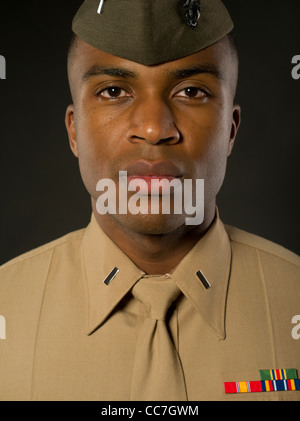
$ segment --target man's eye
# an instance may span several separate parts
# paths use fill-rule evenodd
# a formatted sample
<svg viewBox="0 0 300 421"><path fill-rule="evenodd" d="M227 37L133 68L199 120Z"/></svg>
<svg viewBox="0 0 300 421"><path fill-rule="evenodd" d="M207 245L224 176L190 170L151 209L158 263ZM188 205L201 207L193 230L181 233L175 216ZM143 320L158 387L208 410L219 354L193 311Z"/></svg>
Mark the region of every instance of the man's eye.
<svg viewBox="0 0 300 421"><path fill-rule="evenodd" d="M112 99L117 98L121 98L129 96L129 93L127 92L123 89L119 87L109 87L99 92L99 94L98 95L105 98Z"/></svg>
<svg viewBox="0 0 300 421"><path fill-rule="evenodd" d="M206 96L206 93L202 90L200 88L192 87L188 87L180 91L176 94L177 97L190 98L201 98Z"/></svg>

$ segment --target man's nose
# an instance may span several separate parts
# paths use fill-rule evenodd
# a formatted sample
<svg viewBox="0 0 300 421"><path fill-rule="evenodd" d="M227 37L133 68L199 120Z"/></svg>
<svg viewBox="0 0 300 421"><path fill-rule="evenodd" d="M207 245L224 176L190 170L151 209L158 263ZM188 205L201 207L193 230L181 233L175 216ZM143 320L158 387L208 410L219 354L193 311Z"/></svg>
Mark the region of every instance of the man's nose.
<svg viewBox="0 0 300 421"><path fill-rule="evenodd" d="M163 98L153 98L151 99L138 100L131 108L130 123L129 129L127 134L127 138L130 142L135 143L145 142L153 145L165 143L170 145L178 143L180 139L180 134L175 124L173 113L168 103Z"/></svg>

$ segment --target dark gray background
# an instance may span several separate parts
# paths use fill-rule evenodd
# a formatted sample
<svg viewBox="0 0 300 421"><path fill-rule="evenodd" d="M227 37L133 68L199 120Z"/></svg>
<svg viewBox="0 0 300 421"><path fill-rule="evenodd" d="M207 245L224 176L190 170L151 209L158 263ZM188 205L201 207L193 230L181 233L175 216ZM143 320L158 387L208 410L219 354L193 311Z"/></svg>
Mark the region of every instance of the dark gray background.
<svg viewBox="0 0 300 421"><path fill-rule="evenodd" d="M66 53L70 36L71 20L82 0L44 2L40 1L2 2L0 12L0 55L5 56L7 63L7 80L0 80L1 195L1 250L0 263L76 229L84 227L90 219L90 200L82 184L76 160L69 149L67 135L64 125L65 110L70 101L66 71ZM229 160L226 179L218 200L218 204L223 221L277 242L299 254L299 178L300 120L299 106L300 80L292 80L292 56L300 54L300 41L299 26L300 0L266 0L259 2L243 0L224 0L235 21L240 54L240 82L237 98L242 107L242 124L233 153Z"/></svg>

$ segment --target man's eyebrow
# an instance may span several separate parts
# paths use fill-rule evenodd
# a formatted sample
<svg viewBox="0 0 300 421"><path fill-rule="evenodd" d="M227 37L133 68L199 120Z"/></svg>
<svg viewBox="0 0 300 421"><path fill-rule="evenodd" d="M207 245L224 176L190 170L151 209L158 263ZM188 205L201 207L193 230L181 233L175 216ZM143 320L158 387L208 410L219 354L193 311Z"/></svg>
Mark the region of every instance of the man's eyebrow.
<svg viewBox="0 0 300 421"><path fill-rule="evenodd" d="M215 65L211 64L203 64L198 66L198 65L190 67L179 69L177 69L173 71L171 71L171 74L180 79L188 78L189 77L200 74L209 74L220 80L224 79L221 72Z"/></svg>
<svg viewBox="0 0 300 421"><path fill-rule="evenodd" d="M82 77L82 81L85 82L94 77L96 77L102 75L106 75L115 77L128 78L136 78L137 74L134 72L127 69L116 67L108 67L97 65L93 65Z"/></svg>

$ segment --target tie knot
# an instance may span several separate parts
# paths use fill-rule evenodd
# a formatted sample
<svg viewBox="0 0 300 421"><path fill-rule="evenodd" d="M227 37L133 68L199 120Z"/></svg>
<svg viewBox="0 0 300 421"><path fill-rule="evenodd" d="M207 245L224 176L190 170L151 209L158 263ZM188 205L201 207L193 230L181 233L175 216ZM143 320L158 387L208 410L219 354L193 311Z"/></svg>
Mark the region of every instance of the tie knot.
<svg viewBox="0 0 300 421"><path fill-rule="evenodd" d="M132 290L134 297L144 304L146 311L147 317L152 319L161 320L165 320L167 312L171 305L176 299L180 293L180 290L173 280L171 278L163 277L154 277L143 277L140 281L136 283Z"/></svg>

